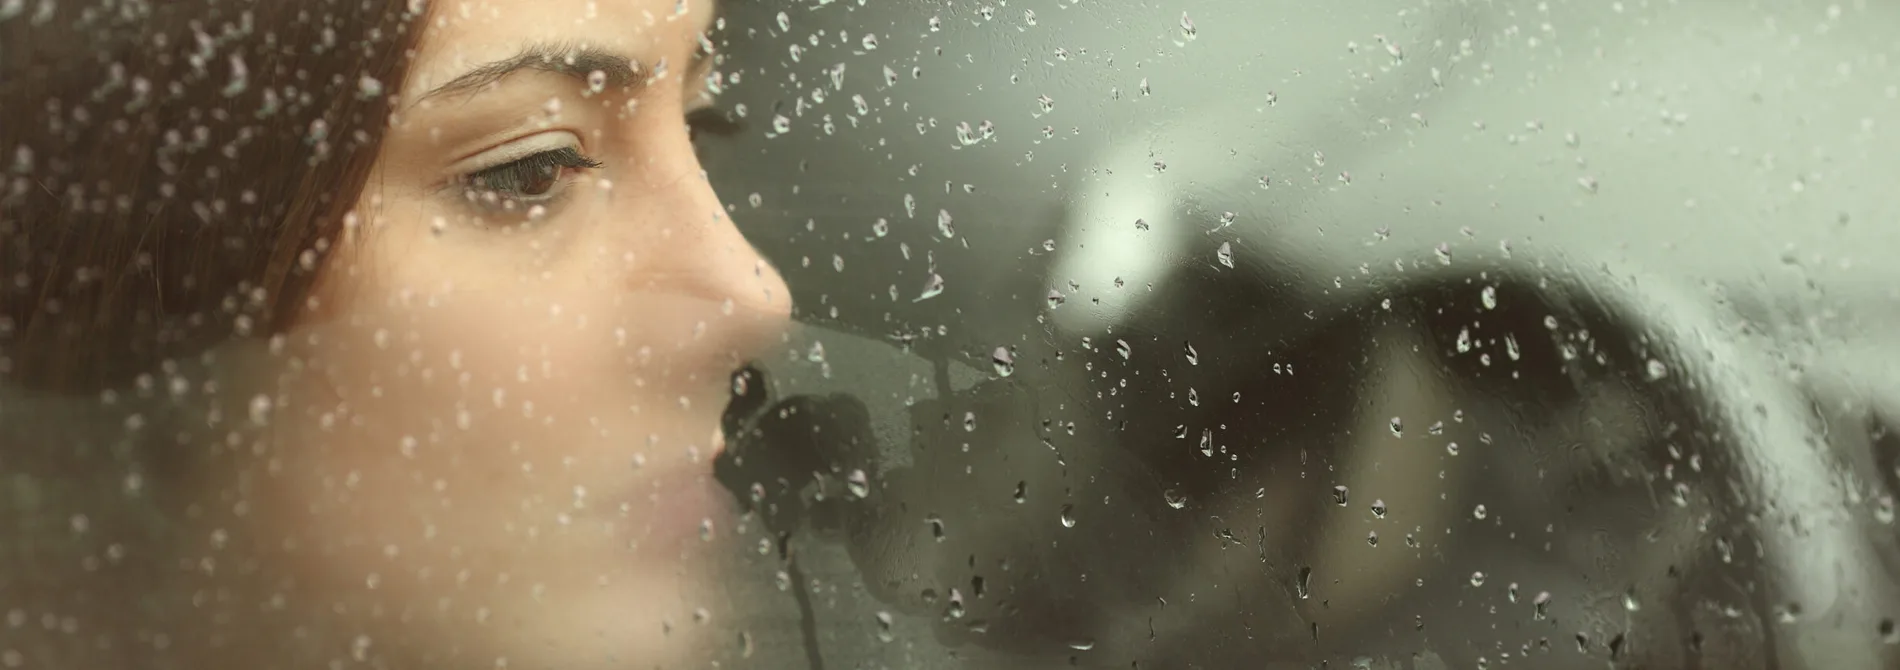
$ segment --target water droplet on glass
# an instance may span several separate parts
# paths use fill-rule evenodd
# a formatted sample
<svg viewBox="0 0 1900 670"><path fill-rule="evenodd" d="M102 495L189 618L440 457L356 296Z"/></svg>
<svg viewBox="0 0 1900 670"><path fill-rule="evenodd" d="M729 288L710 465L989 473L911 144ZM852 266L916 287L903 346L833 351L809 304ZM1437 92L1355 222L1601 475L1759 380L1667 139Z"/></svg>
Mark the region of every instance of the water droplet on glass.
<svg viewBox="0 0 1900 670"><path fill-rule="evenodd" d="M1480 587L1484 584L1486 577L1483 572L1473 572L1470 578L1470 584L1474 587Z"/></svg>
<svg viewBox="0 0 1900 670"><path fill-rule="evenodd" d="M992 361L995 372L1002 377L1008 377L1014 372L1014 365L1013 354L1005 347L996 347L992 354Z"/></svg>
<svg viewBox="0 0 1900 670"><path fill-rule="evenodd" d="M1376 531L1372 531L1368 533L1367 540L1369 546L1376 547L1378 544L1379 539Z"/></svg>
<svg viewBox="0 0 1900 670"><path fill-rule="evenodd" d="M1533 601L1534 613L1534 619L1541 620L1546 619L1548 615L1548 607L1552 599L1551 593L1546 592L1539 592Z"/></svg>
<svg viewBox="0 0 1900 670"><path fill-rule="evenodd" d="M945 284L944 280L940 275L933 273L926 282L919 296L912 301L919 302L938 296L945 290Z"/></svg>
<svg viewBox="0 0 1900 670"><path fill-rule="evenodd" d="M1296 583L1296 593L1299 599L1309 599L1311 595L1310 586L1310 581L1312 572L1312 568L1307 566L1302 566L1299 571Z"/></svg>
<svg viewBox="0 0 1900 670"><path fill-rule="evenodd" d="M1096 643L1093 639L1079 639L1068 643L1071 649L1079 651L1087 651L1093 649Z"/></svg>
<svg viewBox="0 0 1900 670"><path fill-rule="evenodd" d="M1488 514L1485 504L1478 504L1474 509L1473 514L1476 519L1482 520L1487 518Z"/></svg>
<svg viewBox="0 0 1900 670"><path fill-rule="evenodd" d="M966 432L973 432L976 428L976 415L972 412L966 412L963 419L963 426Z"/></svg>
<svg viewBox="0 0 1900 670"><path fill-rule="evenodd" d="M587 85L590 91L597 94L604 91L607 81L607 76L605 72L600 70L593 70L587 74Z"/></svg>
<svg viewBox="0 0 1900 670"><path fill-rule="evenodd" d="M1061 525L1065 528L1072 528L1076 526L1077 521L1074 515L1073 505L1069 504L1064 504L1061 508L1059 518Z"/></svg>
<svg viewBox="0 0 1900 670"><path fill-rule="evenodd" d="M1180 18L1179 22L1182 38L1188 41L1192 41L1198 38L1198 32L1192 19L1184 12Z"/></svg>
<svg viewBox="0 0 1900 670"><path fill-rule="evenodd" d="M1057 290L1051 289L1046 297L1046 302L1049 309L1055 309L1066 303L1066 297Z"/></svg>
<svg viewBox="0 0 1900 670"><path fill-rule="evenodd" d="M1213 455L1213 441L1211 429L1203 429L1199 444L1199 449L1202 454L1210 457Z"/></svg>
<svg viewBox="0 0 1900 670"><path fill-rule="evenodd" d="M1349 504L1349 491L1348 487L1341 485L1335 485L1332 491L1333 499L1338 506L1344 507Z"/></svg>
<svg viewBox="0 0 1900 670"><path fill-rule="evenodd" d="M1370 509L1374 516L1381 519L1385 518L1387 511L1387 507L1382 499L1377 499L1371 504Z"/></svg>
<svg viewBox="0 0 1900 670"><path fill-rule="evenodd" d="M1116 352L1125 360L1130 359L1132 355L1132 347L1124 340L1118 339L1116 342Z"/></svg>
<svg viewBox="0 0 1900 670"><path fill-rule="evenodd" d="M1217 250L1217 261L1222 265L1229 268L1235 268L1231 246L1230 242L1222 242Z"/></svg>
<svg viewBox="0 0 1900 670"><path fill-rule="evenodd" d="M1668 372L1666 364L1659 360L1652 359L1647 361L1646 366L1646 373L1649 381L1657 381L1662 379L1667 376Z"/></svg>
<svg viewBox="0 0 1900 670"><path fill-rule="evenodd" d="M847 475L846 479L847 487L852 495L860 500L868 497L870 490L867 474L862 469L854 469Z"/></svg>
<svg viewBox="0 0 1900 670"><path fill-rule="evenodd" d="M1019 481L1015 488L1013 497L1016 503L1021 504L1026 503L1026 481Z"/></svg>
<svg viewBox="0 0 1900 670"><path fill-rule="evenodd" d="M1455 442L1451 442L1447 444L1446 450L1449 455L1456 456L1459 454L1459 445Z"/></svg>
<svg viewBox="0 0 1900 670"><path fill-rule="evenodd" d="M940 209L937 219L938 228L941 235L946 238L953 238L955 234L952 215L946 210Z"/></svg>
<svg viewBox="0 0 1900 670"><path fill-rule="evenodd" d="M1187 497L1171 487L1163 491L1164 500L1169 507L1173 509L1183 509L1187 502Z"/></svg>
<svg viewBox="0 0 1900 670"><path fill-rule="evenodd" d="M862 37L861 44L863 49L869 51L878 49L879 44L878 40L874 34L867 33Z"/></svg>
<svg viewBox="0 0 1900 670"><path fill-rule="evenodd" d="M1399 417L1392 417L1389 421L1389 431L1396 437L1402 437L1403 429L1402 419Z"/></svg>
<svg viewBox="0 0 1900 670"><path fill-rule="evenodd" d="M888 612L880 611L875 614L875 620L878 626L877 637L882 642L889 642L893 641L895 637L893 631L893 618Z"/></svg>
<svg viewBox="0 0 1900 670"><path fill-rule="evenodd" d="M946 540L946 531L945 524L941 517L935 514L931 514L926 516L925 522L930 526L933 538L940 542Z"/></svg>
<svg viewBox="0 0 1900 670"><path fill-rule="evenodd" d="M773 133L781 135L788 133L791 128L791 120L783 115L774 115L772 122Z"/></svg>
<svg viewBox="0 0 1900 670"><path fill-rule="evenodd" d="M384 85L379 79L366 75L359 77L358 86L358 91L360 96L364 98L375 98L381 96L384 91Z"/></svg>
<svg viewBox="0 0 1900 670"><path fill-rule="evenodd" d="M1184 354L1187 361L1192 365L1198 365L1198 351L1189 343L1184 341Z"/></svg>
<svg viewBox="0 0 1900 670"><path fill-rule="evenodd" d="M1040 111L1036 116L1052 113L1055 105L1054 100L1047 95L1040 95L1036 101Z"/></svg>
<svg viewBox="0 0 1900 670"><path fill-rule="evenodd" d="M1484 308L1488 310L1497 308L1497 299L1496 288L1492 286L1486 286L1481 291L1481 302Z"/></svg>
<svg viewBox="0 0 1900 670"><path fill-rule="evenodd" d="M814 342L808 351L807 360L813 363L823 363L825 360L825 351L822 342Z"/></svg>
<svg viewBox="0 0 1900 670"><path fill-rule="evenodd" d="M1199 406L1199 400L1197 391L1192 386L1188 390L1188 401L1193 406Z"/></svg>

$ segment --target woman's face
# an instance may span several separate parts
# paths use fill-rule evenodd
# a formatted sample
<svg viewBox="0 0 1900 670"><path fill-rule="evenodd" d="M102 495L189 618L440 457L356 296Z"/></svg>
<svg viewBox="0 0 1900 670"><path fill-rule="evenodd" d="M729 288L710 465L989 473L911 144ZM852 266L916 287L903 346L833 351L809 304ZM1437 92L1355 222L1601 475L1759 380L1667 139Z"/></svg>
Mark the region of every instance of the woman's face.
<svg viewBox="0 0 1900 670"><path fill-rule="evenodd" d="M329 630L364 635L350 641L403 667L514 668L671 667L708 642L705 621L732 614L704 565L710 537L731 536L736 513L711 476L718 422L739 364L775 342L789 312L789 290L733 226L694 155L686 114L710 102L703 92L710 64L699 46L713 19L713 0L439 0L432 2L411 75L399 88L398 115L346 236L323 258L323 276L301 324L281 344L281 374L268 395L272 445L235 468L242 509L274 580Z"/></svg>

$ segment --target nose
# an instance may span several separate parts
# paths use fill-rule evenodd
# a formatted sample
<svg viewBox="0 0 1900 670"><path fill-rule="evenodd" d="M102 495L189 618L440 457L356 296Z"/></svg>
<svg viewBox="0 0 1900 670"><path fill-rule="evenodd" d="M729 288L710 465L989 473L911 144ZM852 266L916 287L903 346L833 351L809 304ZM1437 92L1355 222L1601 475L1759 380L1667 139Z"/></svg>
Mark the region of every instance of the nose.
<svg viewBox="0 0 1900 670"><path fill-rule="evenodd" d="M791 321L791 292L777 269L759 253L735 224L710 184L702 177L696 160L692 160L675 183L662 190L666 222L660 245L643 248L646 261L636 264L647 269L629 278L635 291L660 291L705 304L713 309L705 320L707 343L740 360L756 356L761 349L777 342Z"/></svg>

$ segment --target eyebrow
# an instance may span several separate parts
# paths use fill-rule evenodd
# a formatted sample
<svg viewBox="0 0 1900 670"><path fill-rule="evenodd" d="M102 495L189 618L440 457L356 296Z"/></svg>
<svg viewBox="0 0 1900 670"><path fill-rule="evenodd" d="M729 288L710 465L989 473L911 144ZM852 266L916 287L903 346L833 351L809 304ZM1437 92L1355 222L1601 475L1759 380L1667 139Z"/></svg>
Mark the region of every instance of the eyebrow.
<svg viewBox="0 0 1900 670"><path fill-rule="evenodd" d="M521 71L542 71L566 75L585 83L597 71L605 76L604 85L617 88L639 85L645 82L637 76L642 69L637 60L629 56L597 47L568 45L553 43L532 43L511 57L480 65L431 90L419 99L425 99L473 92Z"/></svg>

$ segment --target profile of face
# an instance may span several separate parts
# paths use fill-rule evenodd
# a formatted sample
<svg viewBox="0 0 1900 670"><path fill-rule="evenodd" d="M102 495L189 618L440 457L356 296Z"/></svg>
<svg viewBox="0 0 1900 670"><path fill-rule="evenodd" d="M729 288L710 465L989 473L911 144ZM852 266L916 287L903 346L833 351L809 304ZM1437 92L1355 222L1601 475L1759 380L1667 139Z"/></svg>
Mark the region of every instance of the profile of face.
<svg viewBox="0 0 1900 670"><path fill-rule="evenodd" d="M348 645L308 651L310 659L372 655L391 667L523 668L674 667L707 646L711 620L731 611L706 557L737 520L729 496L711 479L719 419L742 363L778 342L789 313L789 290L726 216L695 155L687 115L705 105L713 0L440 0L430 3L407 82L379 82L400 101L374 171L341 239L315 260L323 271L298 324L273 342L265 363L244 366L248 418L268 427L256 445L233 449L205 486L202 536L243 544L262 592L228 611L241 620L267 601L256 632L256 654L303 655L265 642L291 629Z"/></svg>

